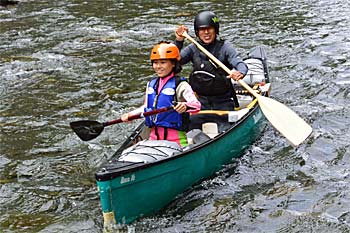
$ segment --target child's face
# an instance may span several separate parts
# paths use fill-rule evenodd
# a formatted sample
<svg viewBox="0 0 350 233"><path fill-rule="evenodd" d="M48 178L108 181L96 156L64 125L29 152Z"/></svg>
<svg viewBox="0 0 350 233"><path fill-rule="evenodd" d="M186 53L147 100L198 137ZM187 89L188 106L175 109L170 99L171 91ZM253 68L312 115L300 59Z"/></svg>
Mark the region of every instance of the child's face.
<svg viewBox="0 0 350 233"><path fill-rule="evenodd" d="M153 68L154 70L160 78L163 78L170 74L170 73L175 66L173 62L169 59L158 59L153 61Z"/></svg>

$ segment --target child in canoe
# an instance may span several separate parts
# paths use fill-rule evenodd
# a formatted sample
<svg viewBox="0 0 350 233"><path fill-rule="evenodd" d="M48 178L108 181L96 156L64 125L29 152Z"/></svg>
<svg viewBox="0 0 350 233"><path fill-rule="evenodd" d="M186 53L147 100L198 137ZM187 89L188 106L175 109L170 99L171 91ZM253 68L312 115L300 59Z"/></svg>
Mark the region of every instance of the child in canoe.
<svg viewBox="0 0 350 233"><path fill-rule="evenodd" d="M153 47L150 56L152 66L157 76L147 83L146 93L144 100L144 104L140 107L128 113L123 114L121 119L126 122L129 116L143 112L173 105L174 101L177 102L173 110L146 117L146 125L151 128L150 140L167 140L176 142L183 147L187 145L186 131L188 130L189 122L189 113L195 113L199 111L201 107L200 103L197 99L191 87L188 83L185 78L177 75L182 69L180 62L180 56L179 49L174 44L166 42L160 42Z"/></svg>

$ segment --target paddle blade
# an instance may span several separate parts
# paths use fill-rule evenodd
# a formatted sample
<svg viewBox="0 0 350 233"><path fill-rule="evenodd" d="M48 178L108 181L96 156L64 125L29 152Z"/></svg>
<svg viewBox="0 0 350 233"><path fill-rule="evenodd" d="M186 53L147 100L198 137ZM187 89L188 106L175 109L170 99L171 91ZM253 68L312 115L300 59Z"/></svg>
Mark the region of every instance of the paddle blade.
<svg viewBox="0 0 350 233"><path fill-rule="evenodd" d="M104 126L103 124L96 121L84 120L80 120L82 121L78 121L72 122L71 121L70 126L75 133L77 134L80 139L84 141L88 141L93 139L100 135L104 128Z"/></svg>
<svg viewBox="0 0 350 233"><path fill-rule="evenodd" d="M312 133L312 127L308 124L293 111L289 108L283 104L277 101L267 97L259 96L258 101L260 107L265 116L270 122L292 145L297 146L301 143Z"/></svg>

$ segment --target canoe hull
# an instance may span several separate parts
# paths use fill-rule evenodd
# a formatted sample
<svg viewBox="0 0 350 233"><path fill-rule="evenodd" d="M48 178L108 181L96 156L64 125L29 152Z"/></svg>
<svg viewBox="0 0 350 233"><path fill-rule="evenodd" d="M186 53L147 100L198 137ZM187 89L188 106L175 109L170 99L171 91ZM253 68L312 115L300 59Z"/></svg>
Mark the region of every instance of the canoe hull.
<svg viewBox="0 0 350 233"><path fill-rule="evenodd" d="M121 175L109 180L100 180L98 172L96 175L97 181L97 185L99 189L102 208L104 213L108 213L113 212L117 223L127 224L140 217L150 215L155 213L175 199L175 197L183 192L197 182L211 176L217 171L221 169L223 165L231 162L233 158L240 157L243 153L259 136L264 127L266 122L259 106L255 106L248 115L226 133L221 135L214 140L203 144L198 148L193 148L178 156L155 163L141 169L134 169Z"/></svg>

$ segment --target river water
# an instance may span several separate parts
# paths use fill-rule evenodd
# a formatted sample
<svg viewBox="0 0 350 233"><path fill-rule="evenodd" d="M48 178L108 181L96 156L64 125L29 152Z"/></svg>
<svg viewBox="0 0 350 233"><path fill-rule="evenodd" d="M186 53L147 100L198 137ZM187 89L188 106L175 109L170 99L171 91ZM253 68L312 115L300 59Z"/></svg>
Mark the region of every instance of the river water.
<svg viewBox="0 0 350 233"><path fill-rule="evenodd" d="M69 122L82 119L91 119L102 121L118 118L120 114L141 105L145 84L153 75L148 56L153 45L161 40L174 40L174 28L180 24L188 25L191 36L194 15L205 8L215 11L221 20L220 36L233 43L243 57L255 46L265 46L269 60L270 76L273 86L271 97L287 105L313 126L314 131L310 138L297 148L291 147L284 138L269 125L261 137L243 156L212 177L194 186L158 214L140 219L131 225L127 230L138 232L350 232L350 155L349 151L350 99L350 2L346 0L334 0L204 1L138 1L22 0L19 4L0 8L0 232L101 232L103 228L102 215L94 175L99 166L110 157L137 123L112 125L93 141L83 142L69 129ZM186 65L182 74L187 75L191 67Z"/></svg>

